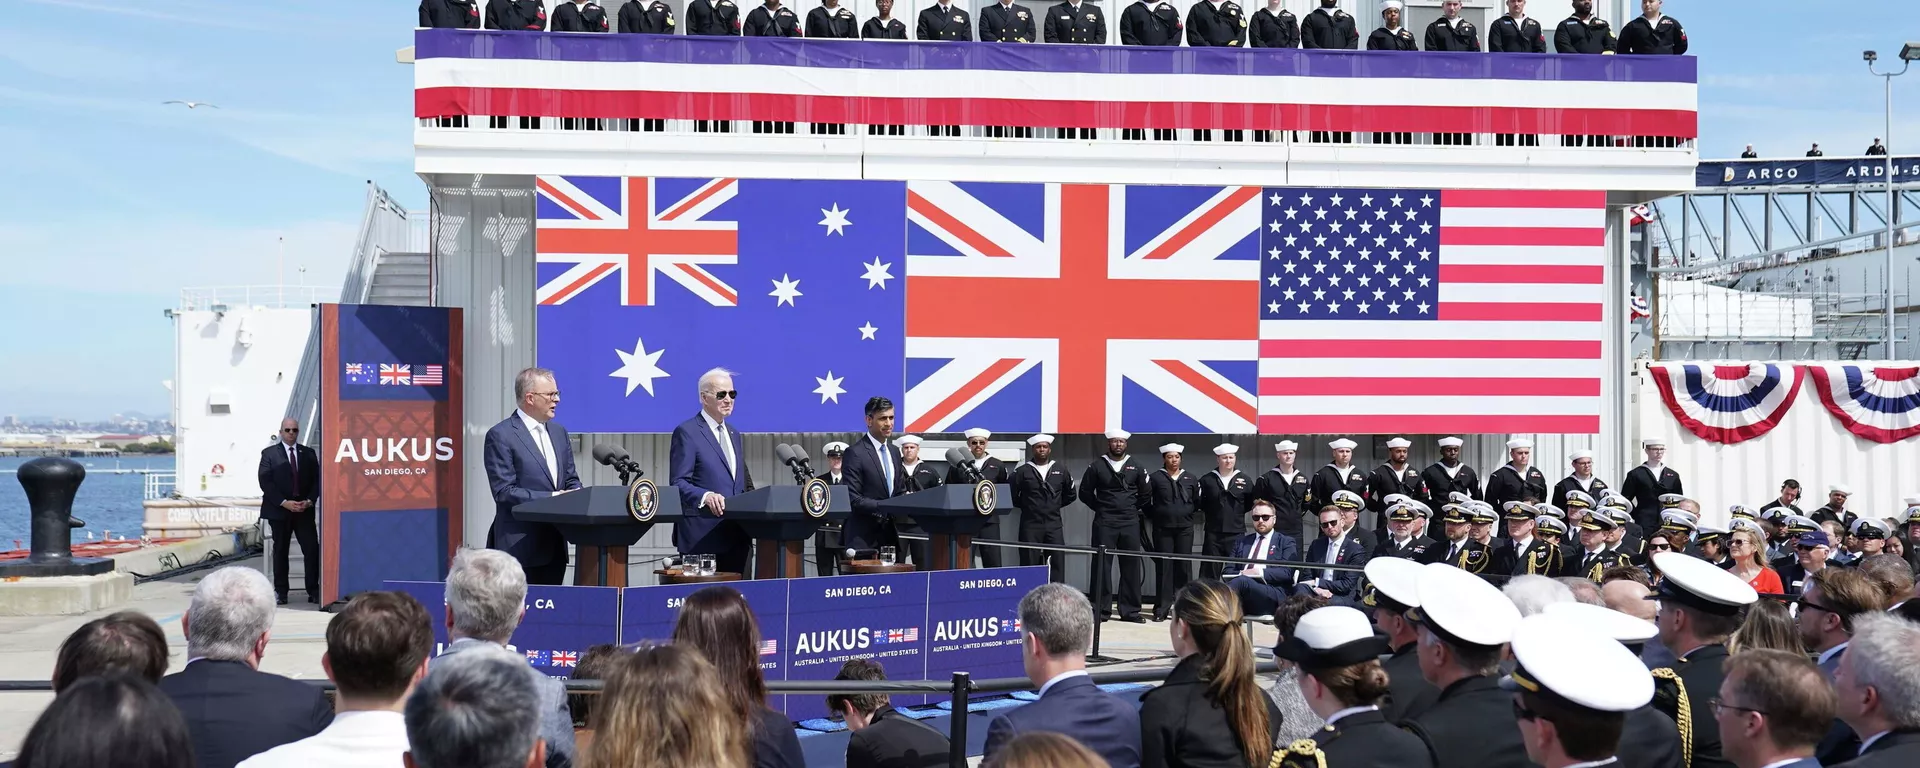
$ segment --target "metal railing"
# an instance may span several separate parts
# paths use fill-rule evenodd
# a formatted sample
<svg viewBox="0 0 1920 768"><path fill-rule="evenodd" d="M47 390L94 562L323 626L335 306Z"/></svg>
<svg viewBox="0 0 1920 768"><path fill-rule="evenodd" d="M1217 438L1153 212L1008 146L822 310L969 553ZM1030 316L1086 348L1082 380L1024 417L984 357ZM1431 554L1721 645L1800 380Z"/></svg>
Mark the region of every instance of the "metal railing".
<svg viewBox="0 0 1920 768"><path fill-rule="evenodd" d="M176 473L171 471L154 471L146 474L143 479L143 500L153 500L169 498L174 494L176 485Z"/></svg>
<svg viewBox="0 0 1920 768"><path fill-rule="evenodd" d="M257 307L264 308L283 308L304 307L333 300L337 295L332 288L320 286L278 284L274 285L258 285L191 287L181 289L180 309L186 311L223 311Z"/></svg>

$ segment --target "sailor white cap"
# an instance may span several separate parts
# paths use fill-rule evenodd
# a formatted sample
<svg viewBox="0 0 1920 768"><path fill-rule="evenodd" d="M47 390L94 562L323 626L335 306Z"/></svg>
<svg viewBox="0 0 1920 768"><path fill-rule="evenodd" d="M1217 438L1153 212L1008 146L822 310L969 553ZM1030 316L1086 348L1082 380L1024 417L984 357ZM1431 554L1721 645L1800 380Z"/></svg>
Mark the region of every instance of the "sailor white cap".
<svg viewBox="0 0 1920 768"><path fill-rule="evenodd" d="M1419 605L1408 616L1421 623L1450 643L1483 646L1496 646L1509 642L1521 617L1514 603L1489 582L1475 575L1442 562L1424 565L1418 588Z"/></svg>
<svg viewBox="0 0 1920 768"><path fill-rule="evenodd" d="M1357 609L1344 606L1327 606L1310 611L1300 617L1292 636L1275 648L1276 656L1299 664L1308 670L1345 667L1371 660L1390 651L1386 638L1375 633L1366 615Z"/></svg>
<svg viewBox="0 0 1920 768"><path fill-rule="evenodd" d="M1738 518L1757 519L1760 515L1752 508L1743 504L1734 504L1729 507L1729 515L1733 518Z"/></svg>
<svg viewBox="0 0 1920 768"><path fill-rule="evenodd" d="M1331 505L1349 510L1356 510L1364 505L1364 500L1359 494L1346 490L1340 490L1335 492L1330 500Z"/></svg>
<svg viewBox="0 0 1920 768"><path fill-rule="evenodd" d="M1829 493L1836 493L1851 496L1852 492L1849 486L1845 484L1831 484L1828 488Z"/></svg>
<svg viewBox="0 0 1920 768"><path fill-rule="evenodd" d="M1905 515L1904 521L1908 524L1920 523L1920 503L1906 508Z"/></svg>
<svg viewBox="0 0 1920 768"><path fill-rule="evenodd" d="M1442 438L1437 441L1437 445L1442 448L1447 447L1459 447L1463 445L1462 438L1450 436Z"/></svg>
<svg viewBox="0 0 1920 768"><path fill-rule="evenodd" d="M992 433L988 430L979 428L973 428L967 430L963 433L964 437L969 440L978 438L983 439L990 438Z"/></svg>
<svg viewBox="0 0 1920 768"><path fill-rule="evenodd" d="M1406 501L1410 501L1412 497L1399 493L1389 494L1382 498L1382 502L1389 507Z"/></svg>
<svg viewBox="0 0 1920 768"><path fill-rule="evenodd" d="M1558 519L1565 520L1567 515L1565 511L1547 502L1539 502L1534 505L1540 516L1552 517Z"/></svg>
<svg viewBox="0 0 1920 768"><path fill-rule="evenodd" d="M1728 529L1712 524L1702 522L1697 524L1694 539L1697 541L1708 541L1727 536L1730 532Z"/></svg>
<svg viewBox="0 0 1920 768"><path fill-rule="evenodd" d="M1604 507L1605 514L1608 519L1613 522L1616 527L1624 527L1629 523L1633 521L1631 515L1625 508L1615 507Z"/></svg>
<svg viewBox="0 0 1920 768"><path fill-rule="evenodd" d="M1573 490L1567 492L1566 497L1567 507L1572 508L1593 509L1596 505L1594 499L1588 494L1582 491Z"/></svg>
<svg viewBox="0 0 1920 768"><path fill-rule="evenodd" d="M1743 579L1716 565L1684 553L1671 551L1653 553L1652 563L1664 577L1657 593L1648 598L1674 601L1711 614L1727 616L1737 615L1744 606L1751 604L1758 599L1756 591Z"/></svg>
<svg viewBox="0 0 1920 768"><path fill-rule="evenodd" d="M1760 537L1764 540L1766 537L1765 529L1759 523L1752 519L1741 517L1736 517L1729 520L1729 533L1742 529L1748 529Z"/></svg>
<svg viewBox="0 0 1920 768"><path fill-rule="evenodd" d="M1345 449L1349 450L1353 449L1358 445L1353 440L1345 438L1339 438L1328 443L1330 448L1336 450Z"/></svg>
<svg viewBox="0 0 1920 768"><path fill-rule="evenodd" d="M1675 493L1670 493L1666 494L1662 494L1657 498L1662 507L1670 508L1677 507L1680 503L1690 500L1686 495Z"/></svg>
<svg viewBox="0 0 1920 768"><path fill-rule="evenodd" d="M1532 449L1534 445L1532 440L1524 438L1515 438L1508 440L1505 444L1506 448L1510 450L1523 449Z"/></svg>
<svg viewBox="0 0 1920 768"><path fill-rule="evenodd" d="M1130 432L1118 429L1110 430L1105 433L1105 438L1109 440L1119 439L1120 440L1128 440L1131 436Z"/></svg>
<svg viewBox="0 0 1920 768"><path fill-rule="evenodd" d="M1585 626L1588 630L1622 643L1643 643L1657 636L1658 628L1654 623L1607 607L1577 602L1558 602L1547 605L1542 615L1561 617Z"/></svg>
<svg viewBox="0 0 1920 768"><path fill-rule="evenodd" d="M923 441L921 437L913 435L901 435L892 441L894 445L902 447L910 445L919 446Z"/></svg>
<svg viewBox="0 0 1920 768"><path fill-rule="evenodd" d="M1409 522L1418 519L1432 517L1432 509L1425 504L1409 498L1403 498L1397 502L1390 503L1386 511L1389 520Z"/></svg>
<svg viewBox="0 0 1920 768"><path fill-rule="evenodd" d="M1788 514L1784 519L1784 523L1790 531L1803 531L1808 532L1821 530L1820 525L1808 516Z"/></svg>
<svg viewBox="0 0 1920 768"><path fill-rule="evenodd" d="M827 455L831 456L843 453L849 446L844 442L834 441L826 444L823 448Z"/></svg>
<svg viewBox="0 0 1920 768"><path fill-rule="evenodd" d="M1383 13L1388 10L1404 10L1404 4L1399 0L1383 0L1380 4L1380 11Z"/></svg>
<svg viewBox="0 0 1920 768"><path fill-rule="evenodd" d="M1688 515L1675 511L1662 512L1660 519L1662 523L1661 529L1673 529L1691 532L1697 530L1697 524Z"/></svg>
<svg viewBox="0 0 1920 768"><path fill-rule="evenodd" d="M1642 439L1641 444L1643 448L1650 447L1664 447L1666 444L1664 438L1659 436L1646 437Z"/></svg>
<svg viewBox="0 0 1920 768"><path fill-rule="evenodd" d="M1275 444L1275 451L1298 451L1298 445L1295 441L1289 440L1284 440Z"/></svg>
<svg viewBox="0 0 1920 768"><path fill-rule="evenodd" d="M1541 515L1535 519L1537 535L1556 535L1565 536L1568 531L1566 522L1559 518L1547 515Z"/></svg>
<svg viewBox="0 0 1920 768"><path fill-rule="evenodd" d="M1365 577L1372 589L1363 601L1373 607L1398 608L1400 612L1419 606L1419 584L1425 572L1425 565L1410 559L1398 557L1380 557L1369 561L1364 570Z"/></svg>
<svg viewBox="0 0 1920 768"><path fill-rule="evenodd" d="M1036 445L1042 443L1052 443L1055 437L1049 434L1042 433L1033 435L1027 439L1026 443L1030 446Z"/></svg>
<svg viewBox="0 0 1920 768"><path fill-rule="evenodd" d="M1183 454L1185 449L1183 445L1176 443L1170 443L1159 446L1158 451L1163 454L1172 453L1179 453Z"/></svg>
<svg viewBox="0 0 1920 768"><path fill-rule="evenodd" d="M1464 504L1472 500L1470 495L1461 491L1450 491L1448 495L1449 502L1455 504Z"/></svg>
<svg viewBox="0 0 1920 768"><path fill-rule="evenodd" d="M1902 504L1909 507L1913 506L1920 505L1920 494L1906 496L1902 500Z"/></svg>
<svg viewBox="0 0 1920 768"><path fill-rule="evenodd" d="M1604 494L1602 501L1602 506L1626 508L1631 508L1633 502L1623 495L1613 490L1607 490Z"/></svg>
<svg viewBox="0 0 1920 768"><path fill-rule="evenodd" d="M1214 455L1219 456L1233 455L1237 454L1238 446L1230 443L1224 443L1213 448Z"/></svg>
<svg viewBox="0 0 1920 768"><path fill-rule="evenodd" d="M1569 454L1568 459L1569 463L1582 460L1591 460L1594 456L1593 451L1585 449L1578 449Z"/></svg>
<svg viewBox="0 0 1920 768"><path fill-rule="evenodd" d="M1521 621L1512 634L1511 650L1518 664L1512 673L1500 681L1503 689L1553 695L1584 708L1605 712L1627 712L1645 706L1653 697L1655 682L1637 656L1616 640L1594 632L1580 622L1564 617L1543 613Z"/></svg>
<svg viewBox="0 0 1920 768"><path fill-rule="evenodd" d="M1853 523L1850 530L1851 534L1857 537L1872 539L1883 539L1888 537L1891 532L1887 525L1879 521L1867 518L1860 518Z"/></svg>
<svg viewBox="0 0 1920 768"><path fill-rule="evenodd" d="M1410 448L1412 442L1400 437L1395 437L1387 441L1385 445L1389 448Z"/></svg>

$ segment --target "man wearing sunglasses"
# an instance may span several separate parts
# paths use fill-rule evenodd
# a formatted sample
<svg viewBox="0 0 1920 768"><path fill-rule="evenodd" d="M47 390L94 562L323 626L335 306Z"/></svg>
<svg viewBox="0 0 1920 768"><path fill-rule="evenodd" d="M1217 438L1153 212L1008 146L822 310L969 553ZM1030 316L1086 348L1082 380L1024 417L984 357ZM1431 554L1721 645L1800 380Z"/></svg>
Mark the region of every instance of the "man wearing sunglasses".
<svg viewBox="0 0 1920 768"><path fill-rule="evenodd" d="M320 493L319 463L314 449L298 442L300 428L297 420L289 418L281 422L278 440L262 451L258 474L262 495L261 518L268 522L272 540L273 573L277 604L288 604L290 552L288 548L290 537L297 537L304 559L305 590L309 602L319 602L320 553L317 536L315 503Z"/></svg>
<svg viewBox="0 0 1920 768"><path fill-rule="evenodd" d="M676 427L670 442L670 484L680 493L684 518L673 526L675 549L681 554L714 554L716 567L720 572L745 573L751 544L745 533L725 518L725 499L754 489L744 457L744 437L729 422L738 398L730 370L714 369L702 375L697 384L701 412Z"/></svg>
<svg viewBox="0 0 1920 768"><path fill-rule="evenodd" d="M1824 531L1813 531L1800 534L1794 541L1795 561L1776 568L1787 594L1800 595L1812 576L1826 569L1831 551L1831 540Z"/></svg>
<svg viewBox="0 0 1920 768"><path fill-rule="evenodd" d="M1239 597L1245 615L1272 615L1286 598L1295 578L1295 571L1288 566L1257 564L1246 565L1230 564L1225 567L1228 587ZM1254 529L1240 537L1234 544L1231 557L1253 560L1293 561L1298 559L1298 547L1292 537L1276 529L1277 513L1272 503L1263 499L1255 499L1249 516Z"/></svg>

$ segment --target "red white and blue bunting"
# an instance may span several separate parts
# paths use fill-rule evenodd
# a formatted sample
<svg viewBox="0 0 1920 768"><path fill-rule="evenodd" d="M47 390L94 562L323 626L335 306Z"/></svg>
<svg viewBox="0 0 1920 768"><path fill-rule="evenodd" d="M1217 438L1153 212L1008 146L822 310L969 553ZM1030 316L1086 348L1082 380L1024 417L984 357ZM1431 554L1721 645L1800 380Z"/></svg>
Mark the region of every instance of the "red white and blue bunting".
<svg viewBox="0 0 1920 768"><path fill-rule="evenodd" d="M1804 374L1798 366L1756 363L1743 365L1681 364L1652 365L1648 368L1669 410L1682 425L1701 439L1724 444L1738 443L1762 436L1778 425L1797 396Z"/></svg>
<svg viewBox="0 0 1920 768"><path fill-rule="evenodd" d="M1894 443L1920 434L1920 367L1873 367L1839 364L1806 365L1815 381L1815 388L1828 411L1857 437L1880 443Z"/></svg>

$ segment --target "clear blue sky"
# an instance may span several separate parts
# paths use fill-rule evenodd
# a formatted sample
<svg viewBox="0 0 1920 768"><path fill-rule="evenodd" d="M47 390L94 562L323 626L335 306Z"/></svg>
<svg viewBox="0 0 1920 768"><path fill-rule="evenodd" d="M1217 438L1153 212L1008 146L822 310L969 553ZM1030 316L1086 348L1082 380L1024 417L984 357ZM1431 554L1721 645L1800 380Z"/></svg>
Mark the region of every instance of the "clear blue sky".
<svg viewBox="0 0 1920 768"><path fill-rule="evenodd" d="M222 0L10 0L11 25L0 31L0 176L0 268L0 357L10 370L0 381L0 413L91 418L126 410L166 413L169 399L159 382L172 376L170 326L161 314L186 286L274 283L277 238L285 237L288 283L304 263L308 283L339 285L369 179L413 207L425 206L425 189L411 171L411 69L393 62L394 50L410 44L415 7L405 0L336 0L318 5ZM1881 80L1867 76L1858 52L1871 46L1892 60L1902 40L1889 20L1911 19L1911 0L1861 0L1778 12L1774 5L1668 0L1667 11L1684 22L1701 63L1703 156L1732 156L1750 141L1765 155L1799 155L1816 140L1833 156L1857 152L1882 131ZM1895 81L1896 125L1920 134L1920 73ZM1564 17L1564 3L1534 2L1533 14L1554 20ZM160 105L171 98L213 102L218 110Z"/></svg>

